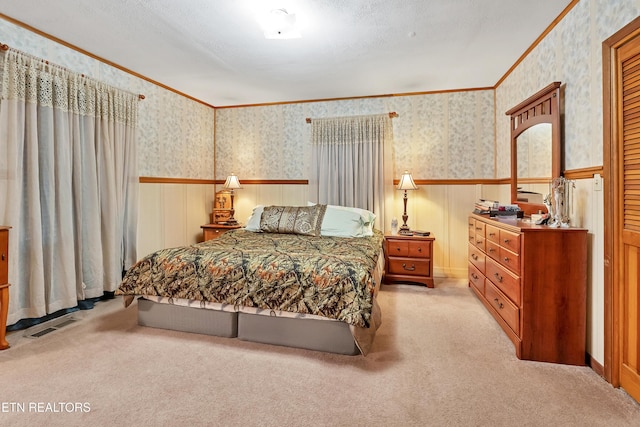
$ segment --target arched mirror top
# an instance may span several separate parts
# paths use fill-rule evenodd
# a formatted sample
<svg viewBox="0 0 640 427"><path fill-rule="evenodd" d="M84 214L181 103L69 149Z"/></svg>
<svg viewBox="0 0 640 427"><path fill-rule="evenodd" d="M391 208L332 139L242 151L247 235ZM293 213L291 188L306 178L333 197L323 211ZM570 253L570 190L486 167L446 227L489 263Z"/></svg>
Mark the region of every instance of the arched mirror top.
<svg viewBox="0 0 640 427"><path fill-rule="evenodd" d="M552 178L560 176L562 171L561 147L560 82L554 82L519 104L505 113L510 116L511 150L511 202L518 205L528 215L540 211L546 211L546 207L543 203L543 198L548 192L548 187Z"/></svg>

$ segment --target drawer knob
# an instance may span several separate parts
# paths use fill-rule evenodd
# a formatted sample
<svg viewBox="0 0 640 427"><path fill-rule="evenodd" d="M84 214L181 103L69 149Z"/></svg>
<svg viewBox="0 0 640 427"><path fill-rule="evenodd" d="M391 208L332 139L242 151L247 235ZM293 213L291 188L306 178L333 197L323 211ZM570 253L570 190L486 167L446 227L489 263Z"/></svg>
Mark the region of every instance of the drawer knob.
<svg viewBox="0 0 640 427"><path fill-rule="evenodd" d="M5 253L2 253L1 258L2 261L5 261L6 258Z"/></svg>
<svg viewBox="0 0 640 427"><path fill-rule="evenodd" d="M494 273L494 275L496 278L498 282L502 282L503 279L504 278L497 273Z"/></svg>
<svg viewBox="0 0 640 427"><path fill-rule="evenodd" d="M489 252L495 252L495 249L493 248L489 248Z"/></svg>
<svg viewBox="0 0 640 427"><path fill-rule="evenodd" d="M504 307L503 304L504 303L499 302L498 298L495 298L494 301L498 307L498 308L502 309Z"/></svg>
<svg viewBox="0 0 640 427"><path fill-rule="evenodd" d="M504 243L509 243L510 239L504 239L504 241L503 239Z"/></svg>
<svg viewBox="0 0 640 427"><path fill-rule="evenodd" d="M401 251L401 248L400 247L396 247L397 252L398 251Z"/></svg>
<svg viewBox="0 0 640 427"><path fill-rule="evenodd" d="M507 257L504 257L504 262L508 262L511 260Z"/></svg>
<svg viewBox="0 0 640 427"><path fill-rule="evenodd" d="M420 247L418 248L418 252L422 253L420 252L422 252L422 248Z"/></svg>
<svg viewBox="0 0 640 427"><path fill-rule="evenodd" d="M478 276L474 273L471 274L471 275L474 280L478 280Z"/></svg>
<svg viewBox="0 0 640 427"><path fill-rule="evenodd" d="M489 236L495 236L495 233L491 232L490 231Z"/></svg>
<svg viewBox="0 0 640 427"><path fill-rule="evenodd" d="M404 270L410 271L414 271L415 269L415 264L411 264L413 265L411 267L407 267L405 263L403 263L402 266Z"/></svg>
<svg viewBox="0 0 640 427"><path fill-rule="evenodd" d="M482 240L476 240L476 243L480 244L481 242L482 244Z"/></svg>
<svg viewBox="0 0 640 427"><path fill-rule="evenodd" d="M482 230L482 227L476 227L476 230Z"/></svg>
<svg viewBox="0 0 640 427"><path fill-rule="evenodd" d="M478 256L475 254L473 254L471 255L474 260L478 260Z"/></svg>

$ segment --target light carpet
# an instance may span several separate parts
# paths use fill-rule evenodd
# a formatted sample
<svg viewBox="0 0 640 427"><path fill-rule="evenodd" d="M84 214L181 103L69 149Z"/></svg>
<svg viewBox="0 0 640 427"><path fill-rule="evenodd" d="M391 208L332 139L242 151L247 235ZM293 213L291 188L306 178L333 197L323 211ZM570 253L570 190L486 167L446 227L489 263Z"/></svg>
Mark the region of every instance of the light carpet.
<svg viewBox="0 0 640 427"><path fill-rule="evenodd" d="M613 388L589 368L517 360L511 342L464 282L437 280L435 289L409 285L384 285L378 298L384 318L369 356L345 356L137 326L136 307L123 308L121 299L100 303L92 310L73 314L79 321L37 339L24 337L24 331L10 333L8 338L12 348L0 353L0 424L4 426L145 425L302 426L640 426L640 406L622 390Z"/></svg>

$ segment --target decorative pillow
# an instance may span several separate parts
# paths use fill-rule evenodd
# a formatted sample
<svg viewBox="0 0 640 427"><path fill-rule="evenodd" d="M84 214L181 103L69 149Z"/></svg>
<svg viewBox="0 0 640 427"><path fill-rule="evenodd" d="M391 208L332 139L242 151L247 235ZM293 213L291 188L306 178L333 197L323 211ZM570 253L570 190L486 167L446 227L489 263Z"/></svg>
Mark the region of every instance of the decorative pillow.
<svg viewBox="0 0 640 427"><path fill-rule="evenodd" d="M264 208L263 204L255 206L251 215L247 220L246 227L245 225L245 230L255 232L260 232L260 224L262 213Z"/></svg>
<svg viewBox="0 0 640 427"><path fill-rule="evenodd" d="M260 225L260 230L265 232L308 235L313 236L319 236L321 233L321 226L326 210L326 205L316 205L312 206L272 206L264 207L261 218Z"/></svg>
<svg viewBox="0 0 640 427"><path fill-rule="evenodd" d="M325 236L348 237L360 237L373 235L373 227L376 215L368 210L357 208L333 205L327 205L326 211L321 228L321 235ZM314 202L308 202L308 206L313 206Z"/></svg>

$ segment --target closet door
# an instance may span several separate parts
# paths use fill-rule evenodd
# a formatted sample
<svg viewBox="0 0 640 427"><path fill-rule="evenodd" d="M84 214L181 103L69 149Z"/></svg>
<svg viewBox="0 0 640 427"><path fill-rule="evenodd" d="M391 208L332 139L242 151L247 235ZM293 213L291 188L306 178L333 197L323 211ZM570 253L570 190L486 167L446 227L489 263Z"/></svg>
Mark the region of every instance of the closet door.
<svg viewBox="0 0 640 427"><path fill-rule="evenodd" d="M621 357L620 376L620 385L639 402L640 400L640 340L638 334L640 322L639 308L640 304L640 160L640 37L636 37L619 48L617 61L618 137L618 154L614 170L620 184L618 191L621 202L617 209L621 226L619 233L622 288L621 293L621 328L620 353Z"/></svg>

